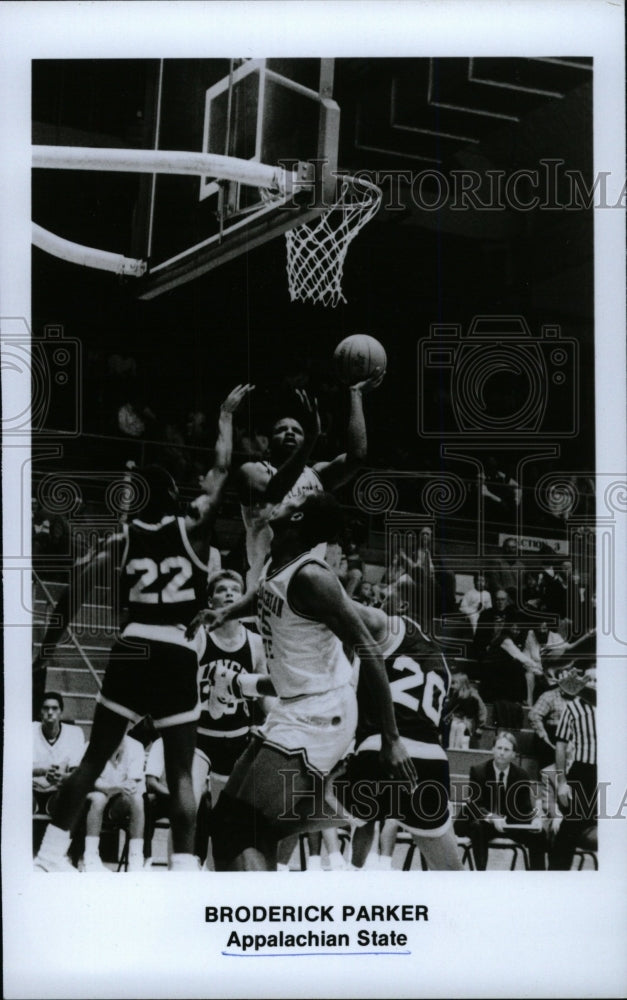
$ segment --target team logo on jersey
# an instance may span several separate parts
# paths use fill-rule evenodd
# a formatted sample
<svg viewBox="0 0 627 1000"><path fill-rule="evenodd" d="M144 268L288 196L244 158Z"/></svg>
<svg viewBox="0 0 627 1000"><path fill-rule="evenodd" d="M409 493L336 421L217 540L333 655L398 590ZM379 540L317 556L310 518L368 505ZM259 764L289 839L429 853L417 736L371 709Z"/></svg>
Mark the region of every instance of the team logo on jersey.
<svg viewBox="0 0 627 1000"><path fill-rule="evenodd" d="M219 719L226 715L233 715L240 707L247 716L251 715L248 706L244 699L234 693L232 685L233 677L237 674L242 672L242 666L239 662L226 658L219 658L208 663L202 677L200 687L202 706L213 719Z"/></svg>

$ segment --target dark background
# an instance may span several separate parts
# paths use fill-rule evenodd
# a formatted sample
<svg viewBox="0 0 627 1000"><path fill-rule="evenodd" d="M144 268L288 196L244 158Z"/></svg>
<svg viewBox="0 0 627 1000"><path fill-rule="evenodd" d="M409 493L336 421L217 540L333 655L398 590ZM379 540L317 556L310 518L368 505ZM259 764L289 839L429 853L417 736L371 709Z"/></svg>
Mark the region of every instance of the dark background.
<svg viewBox="0 0 627 1000"><path fill-rule="evenodd" d="M83 430L98 435L119 435L107 364L113 353L136 360L131 392L156 414L155 435L168 423L182 428L189 410L202 409L213 423L220 399L238 381L256 382L254 402L242 420L263 429L278 412L289 384L305 384L322 396L327 427L321 450L333 455L342 444L347 399L334 380L331 359L336 342L352 332L369 332L385 344L389 364L384 385L368 399L369 465L383 468L469 471L442 457L439 440L417 434L417 394L443 409L442 430L450 418L449 375L437 371L417 372L418 349L434 322L469 324L475 315L522 315L536 339L544 324L559 324L562 337L578 344L578 384L573 367L566 372L580 411L575 436L563 437L549 403L543 436L560 447L550 467L580 474L594 469L593 211L561 207L569 192L562 173L555 207L528 211L518 209L453 211L449 204L434 212L415 206L405 185L402 210L381 210L349 249L343 286L347 302L334 309L290 303L285 274L285 248L282 236L189 283L146 302L137 298L135 281L65 263L36 249L33 253L33 327L39 337L47 324L62 324L66 336L80 340ZM501 171L539 170L542 158L562 161L560 170L578 171L590 186L592 173L592 60L589 59L352 59L336 61L334 95L341 108L339 167L348 170L433 170L450 179L454 170ZM152 139L151 105L156 61L34 61L33 66L33 142L80 145L150 146ZM140 209L140 180L137 176L36 170L33 174L33 220L76 242L129 255L136 249ZM521 391L519 379L505 373L491 386L496 413ZM499 460L512 462L507 441L494 444ZM61 412L53 399L46 418L51 428ZM92 438L87 450L94 461L101 446ZM425 199L438 191L427 181L421 190ZM76 447L67 442L66 458L76 461ZM199 67L190 60L190 80ZM521 197L534 192L520 184Z"/></svg>

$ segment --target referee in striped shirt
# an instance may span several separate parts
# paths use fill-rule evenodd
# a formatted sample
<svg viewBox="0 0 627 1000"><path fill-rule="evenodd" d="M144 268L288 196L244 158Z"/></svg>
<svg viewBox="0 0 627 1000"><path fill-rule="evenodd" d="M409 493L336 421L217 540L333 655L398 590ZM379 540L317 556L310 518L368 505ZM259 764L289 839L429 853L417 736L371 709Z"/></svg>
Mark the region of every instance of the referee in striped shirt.
<svg viewBox="0 0 627 1000"><path fill-rule="evenodd" d="M549 870L570 870L575 852L585 830L597 821L597 792L596 689L592 680L573 668L559 678L558 682L566 702L556 734L556 767L558 783L557 794L563 818L549 854ZM573 745L574 755L573 762L566 778L566 755L569 742Z"/></svg>

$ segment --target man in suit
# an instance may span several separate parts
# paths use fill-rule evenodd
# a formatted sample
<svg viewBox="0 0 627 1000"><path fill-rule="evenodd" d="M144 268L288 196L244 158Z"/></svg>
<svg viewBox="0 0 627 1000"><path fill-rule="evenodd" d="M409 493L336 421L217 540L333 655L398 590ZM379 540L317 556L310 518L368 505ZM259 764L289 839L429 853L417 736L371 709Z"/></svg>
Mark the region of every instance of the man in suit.
<svg viewBox="0 0 627 1000"><path fill-rule="evenodd" d="M529 774L514 763L517 747L515 736L508 731L501 731L497 736L493 749L493 759L481 765L471 766L469 776L469 795L464 805L462 818L456 825L456 833L470 836L477 870L486 870L489 842L495 837L506 836L528 847L531 870L545 870L545 839L540 818L536 813ZM512 829L510 824L528 824L528 829Z"/></svg>

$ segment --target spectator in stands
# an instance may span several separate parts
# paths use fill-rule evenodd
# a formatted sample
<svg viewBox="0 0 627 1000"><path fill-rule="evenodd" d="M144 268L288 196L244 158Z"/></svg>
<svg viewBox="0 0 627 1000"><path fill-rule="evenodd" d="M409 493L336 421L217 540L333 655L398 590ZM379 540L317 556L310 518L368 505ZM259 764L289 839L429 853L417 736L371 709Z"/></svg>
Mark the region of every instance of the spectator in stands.
<svg viewBox="0 0 627 1000"><path fill-rule="evenodd" d="M525 567L518 555L518 540L513 537L507 537L502 543L500 556L496 561L489 578L490 589L494 595L498 588L506 591L514 605L518 606L518 599L522 592L522 584Z"/></svg>
<svg viewBox="0 0 627 1000"><path fill-rule="evenodd" d="M505 835L528 848L531 870L544 870L546 841L542 826L541 817L537 814L530 777L526 771L513 762L517 752L516 737L510 732L502 731L497 734L493 750L493 759L483 764L470 767L467 798L464 804L461 819L455 823L456 833L470 837L477 870L486 870L490 840Z"/></svg>
<svg viewBox="0 0 627 1000"><path fill-rule="evenodd" d="M70 531L68 521L60 514L49 511L37 499L33 498L32 503L32 549L33 557L44 556L70 556Z"/></svg>
<svg viewBox="0 0 627 1000"><path fill-rule="evenodd" d="M565 701L556 678L549 672L546 679L550 686L548 690L542 693L529 712L528 719L529 725L537 735L537 752L539 768L544 768L555 762L556 733L565 705Z"/></svg>
<svg viewBox="0 0 627 1000"><path fill-rule="evenodd" d="M495 520L499 522L512 522L520 505L522 492L518 483L510 473L502 468L494 456L488 456L485 473L480 475L480 490L484 505L485 515L487 521Z"/></svg>
<svg viewBox="0 0 627 1000"><path fill-rule="evenodd" d="M546 559L543 563L542 571L539 579L540 601L540 609L550 615L561 620L566 614L568 584L566 576L561 570L558 557L551 550L545 553Z"/></svg>
<svg viewBox="0 0 627 1000"><path fill-rule="evenodd" d="M100 836L105 818L120 826L129 825L129 871L135 872L143 870L143 842L144 812L142 795L144 788L144 747L136 740L125 736L96 781L93 790L87 795L87 813L85 823L85 845L83 862L79 867L86 872L102 872L108 870L100 858L99 847Z"/></svg>
<svg viewBox="0 0 627 1000"><path fill-rule="evenodd" d="M525 573L524 577L521 597L523 608L536 610L540 605L541 596L539 586L539 578L537 573Z"/></svg>
<svg viewBox="0 0 627 1000"><path fill-rule="evenodd" d="M566 608L560 631L566 640L570 640L581 636L589 626L592 618L590 604L590 599L586 583L579 571L573 568L571 561L563 561L561 571L565 582L566 594Z"/></svg>
<svg viewBox="0 0 627 1000"><path fill-rule="evenodd" d="M527 632L523 653L532 660L536 667L527 672L527 689L528 703L530 704L550 686L556 683L555 677L549 679L544 668L543 657L548 649L561 645L563 640L559 632L550 629L547 622L542 622L537 626L531 628Z"/></svg>
<svg viewBox="0 0 627 1000"><path fill-rule="evenodd" d="M345 566L344 575L340 577L348 595L354 597L363 579L363 571L364 569L358 539L355 535L353 529L349 528L344 534L342 539L343 565L345 559Z"/></svg>
<svg viewBox="0 0 627 1000"><path fill-rule="evenodd" d="M597 823L597 751L596 728L596 672L594 668L582 674L575 666L561 675L558 682L566 703L556 734L557 795L563 818L549 854L549 870L570 870L576 848L588 829ZM567 774L568 745L573 742L573 762Z"/></svg>
<svg viewBox="0 0 627 1000"><path fill-rule="evenodd" d="M502 631L491 645L484 659L484 692L486 697L494 702L494 717L497 725L518 728L522 728L522 704L525 699L526 689L526 674L536 669L532 659L523 652L525 637L517 622L511 621L505 625Z"/></svg>
<svg viewBox="0 0 627 1000"><path fill-rule="evenodd" d="M486 587L486 581L484 573L477 573L473 575L473 586L466 591L461 600L459 607L460 612L465 615L470 627L471 632L473 636L475 635L479 618L481 611L492 609L492 599L490 594Z"/></svg>
<svg viewBox="0 0 627 1000"><path fill-rule="evenodd" d="M57 791L65 778L80 761L85 749L85 739L82 731L78 726L60 721L65 706L61 694L49 691L43 695L40 711L40 722L32 722L33 746L32 767L33 789L36 811L40 813L47 813L50 800Z"/></svg>
<svg viewBox="0 0 627 1000"><path fill-rule="evenodd" d="M487 709L476 688L465 673L457 673L452 676L448 697L448 712L446 720L450 727L449 731L448 748L468 748L471 736L480 733L487 720Z"/></svg>
<svg viewBox="0 0 627 1000"><path fill-rule="evenodd" d="M480 612L474 639L471 649L471 654L481 665L488 654L500 641L501 634L506 624L514 621L515 613L512 607L508 593L503 589L498 589L494 596L494 606L490 609L486 609Z"/></svg>

